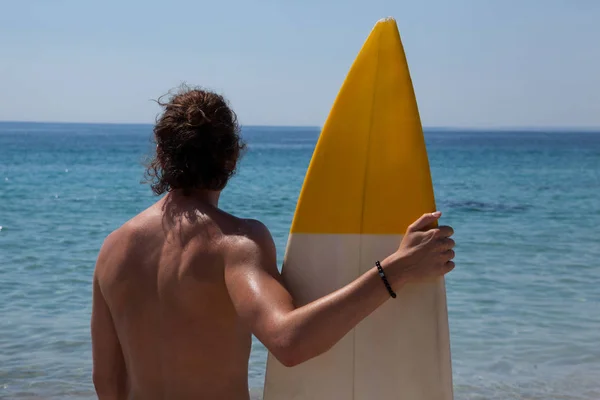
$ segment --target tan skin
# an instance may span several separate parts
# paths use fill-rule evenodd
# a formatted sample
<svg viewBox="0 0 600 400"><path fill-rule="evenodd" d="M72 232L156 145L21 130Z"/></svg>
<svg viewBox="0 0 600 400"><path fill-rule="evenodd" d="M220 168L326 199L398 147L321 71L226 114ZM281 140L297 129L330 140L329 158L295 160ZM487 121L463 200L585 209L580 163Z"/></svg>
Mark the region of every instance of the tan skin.
<svg viewBox="0 0 600 400"><path fill-rule="evenodd" d="M93 349L93 380L100 400L140 399L219 399L248 400L248 364L252 333L285 365L293 367L328 350L357 324L390 298L374 267L351 283L320 299L297 309L277 270L275 246L267 228L258 221L237 218L217 209L219 192L198 192L186 197L176 191L169 194L107 237L99 254L93 281L92 339ZM381 263L394 290L400 291L405 284L444 275L454 267L452 229L444 226L429 229L441 215L436 213L424 215L408 229L398 249Z"/></svg>

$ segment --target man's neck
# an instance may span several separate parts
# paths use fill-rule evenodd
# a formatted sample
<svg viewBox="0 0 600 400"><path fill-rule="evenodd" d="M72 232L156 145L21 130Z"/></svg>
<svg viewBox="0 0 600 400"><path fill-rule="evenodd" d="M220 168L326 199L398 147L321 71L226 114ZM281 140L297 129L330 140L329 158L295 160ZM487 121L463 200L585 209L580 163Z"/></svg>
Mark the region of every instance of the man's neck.
<svg viewBox="0 0 600 400"><path fill-rule="evenodd" d="M174 199L179 198L183 198L192 199L198 202L204 203L211 206L218 208L218 203L220 196L221 191L202 190L198 189L194 190L186 196L185 196L181 190L173 190L170 194Z"/></svg>

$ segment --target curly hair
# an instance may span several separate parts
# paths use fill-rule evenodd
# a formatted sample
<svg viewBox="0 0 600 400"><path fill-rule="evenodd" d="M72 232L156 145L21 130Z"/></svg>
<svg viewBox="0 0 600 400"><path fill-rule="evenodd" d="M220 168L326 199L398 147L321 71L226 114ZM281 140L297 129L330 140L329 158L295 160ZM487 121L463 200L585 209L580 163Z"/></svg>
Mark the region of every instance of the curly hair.
<svg viewBox="0 0 600 400"><path fill-rule="evenodd" d="M237 162L245 146L240 137L240 128L235 114L223 97L215 93L197 88L190 88L184 85L164 103L160 97L157 102L164 110L158 118L153 130L156 147L156 152L147 167L146 175L154 193L158 195L178 189L182 190L184 195L188 195L195 189L219 191L223 189L236 170Z"/></svg>

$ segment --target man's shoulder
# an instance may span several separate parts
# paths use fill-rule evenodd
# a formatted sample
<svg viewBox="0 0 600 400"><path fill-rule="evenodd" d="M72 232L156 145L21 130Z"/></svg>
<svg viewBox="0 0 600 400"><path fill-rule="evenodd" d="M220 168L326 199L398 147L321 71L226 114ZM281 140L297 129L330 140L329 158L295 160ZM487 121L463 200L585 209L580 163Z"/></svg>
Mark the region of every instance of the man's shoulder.
<svg viewBox="0 0 600 400"><path fill-rule="evenodd" d="M121 258L126 257L128 251L137 240L136 240L143 229L144 223L140 220L139 215L127 221L107 235L104 240L101 246L98 257L98 264L100 265L108 259L114 260L116 258Z"/></svg>
<svg viewBox="0 0 600 400"><path fill-rule="evenodd" d="M106 236L103 246L112 246L122 242L130 240L135 233L136 229L136 224L131 221L127 221L119 227L114 230Z"/></svg>
<svg viewBox="0 0 600 400"><path fill-rule="evenodd" d="M262 222L258 220L254 219L242 219L240 223L242 228L241 229L241 233L244 238L255 242L262 243L266 241L271 241L272 237L270 232L267 226Z"/></svg>
<svg viewBox="0 0 600 400"><path fill-rule="evenodd" d="M122 252L121 250L125 248L130 242L132 235L132 229L129 224L129 221L107 235L102 244L98 256L98 264L102 264L103 261L110 257Z"/></svg>
<svg viewBox="0 0 600 400"><path fill-rule="evenodd" d="M239 218L237 222L237 228L234 235L232 235L232 249L234 253L250 255L252 253L268 251L275 247L272 236L266 225L261 221L254 219Z"/></svg>
<svg viewBox="0 0 600 400"><path fill-rule="evenodd" d="M148 210L145 210L125 222L120 226L111 232L105 239L105 244L112 245L112 244L121 243L135 239L136 235L140 234L148 224Z"/></svg>

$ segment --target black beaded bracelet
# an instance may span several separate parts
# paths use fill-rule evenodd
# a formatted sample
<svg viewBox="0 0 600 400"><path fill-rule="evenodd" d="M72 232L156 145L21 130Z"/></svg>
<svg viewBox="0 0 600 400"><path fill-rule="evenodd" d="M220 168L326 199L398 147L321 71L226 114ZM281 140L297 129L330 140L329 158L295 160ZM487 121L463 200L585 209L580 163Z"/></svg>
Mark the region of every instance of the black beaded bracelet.
<svg viewBox="0 0 600 400"><path fill-rule="evenodd" d="M396 294L392 289L384 273L384 271L379 261L376 261L376 265L380 276L383 282L389 293L392 298L396 298Z"/></svg>

